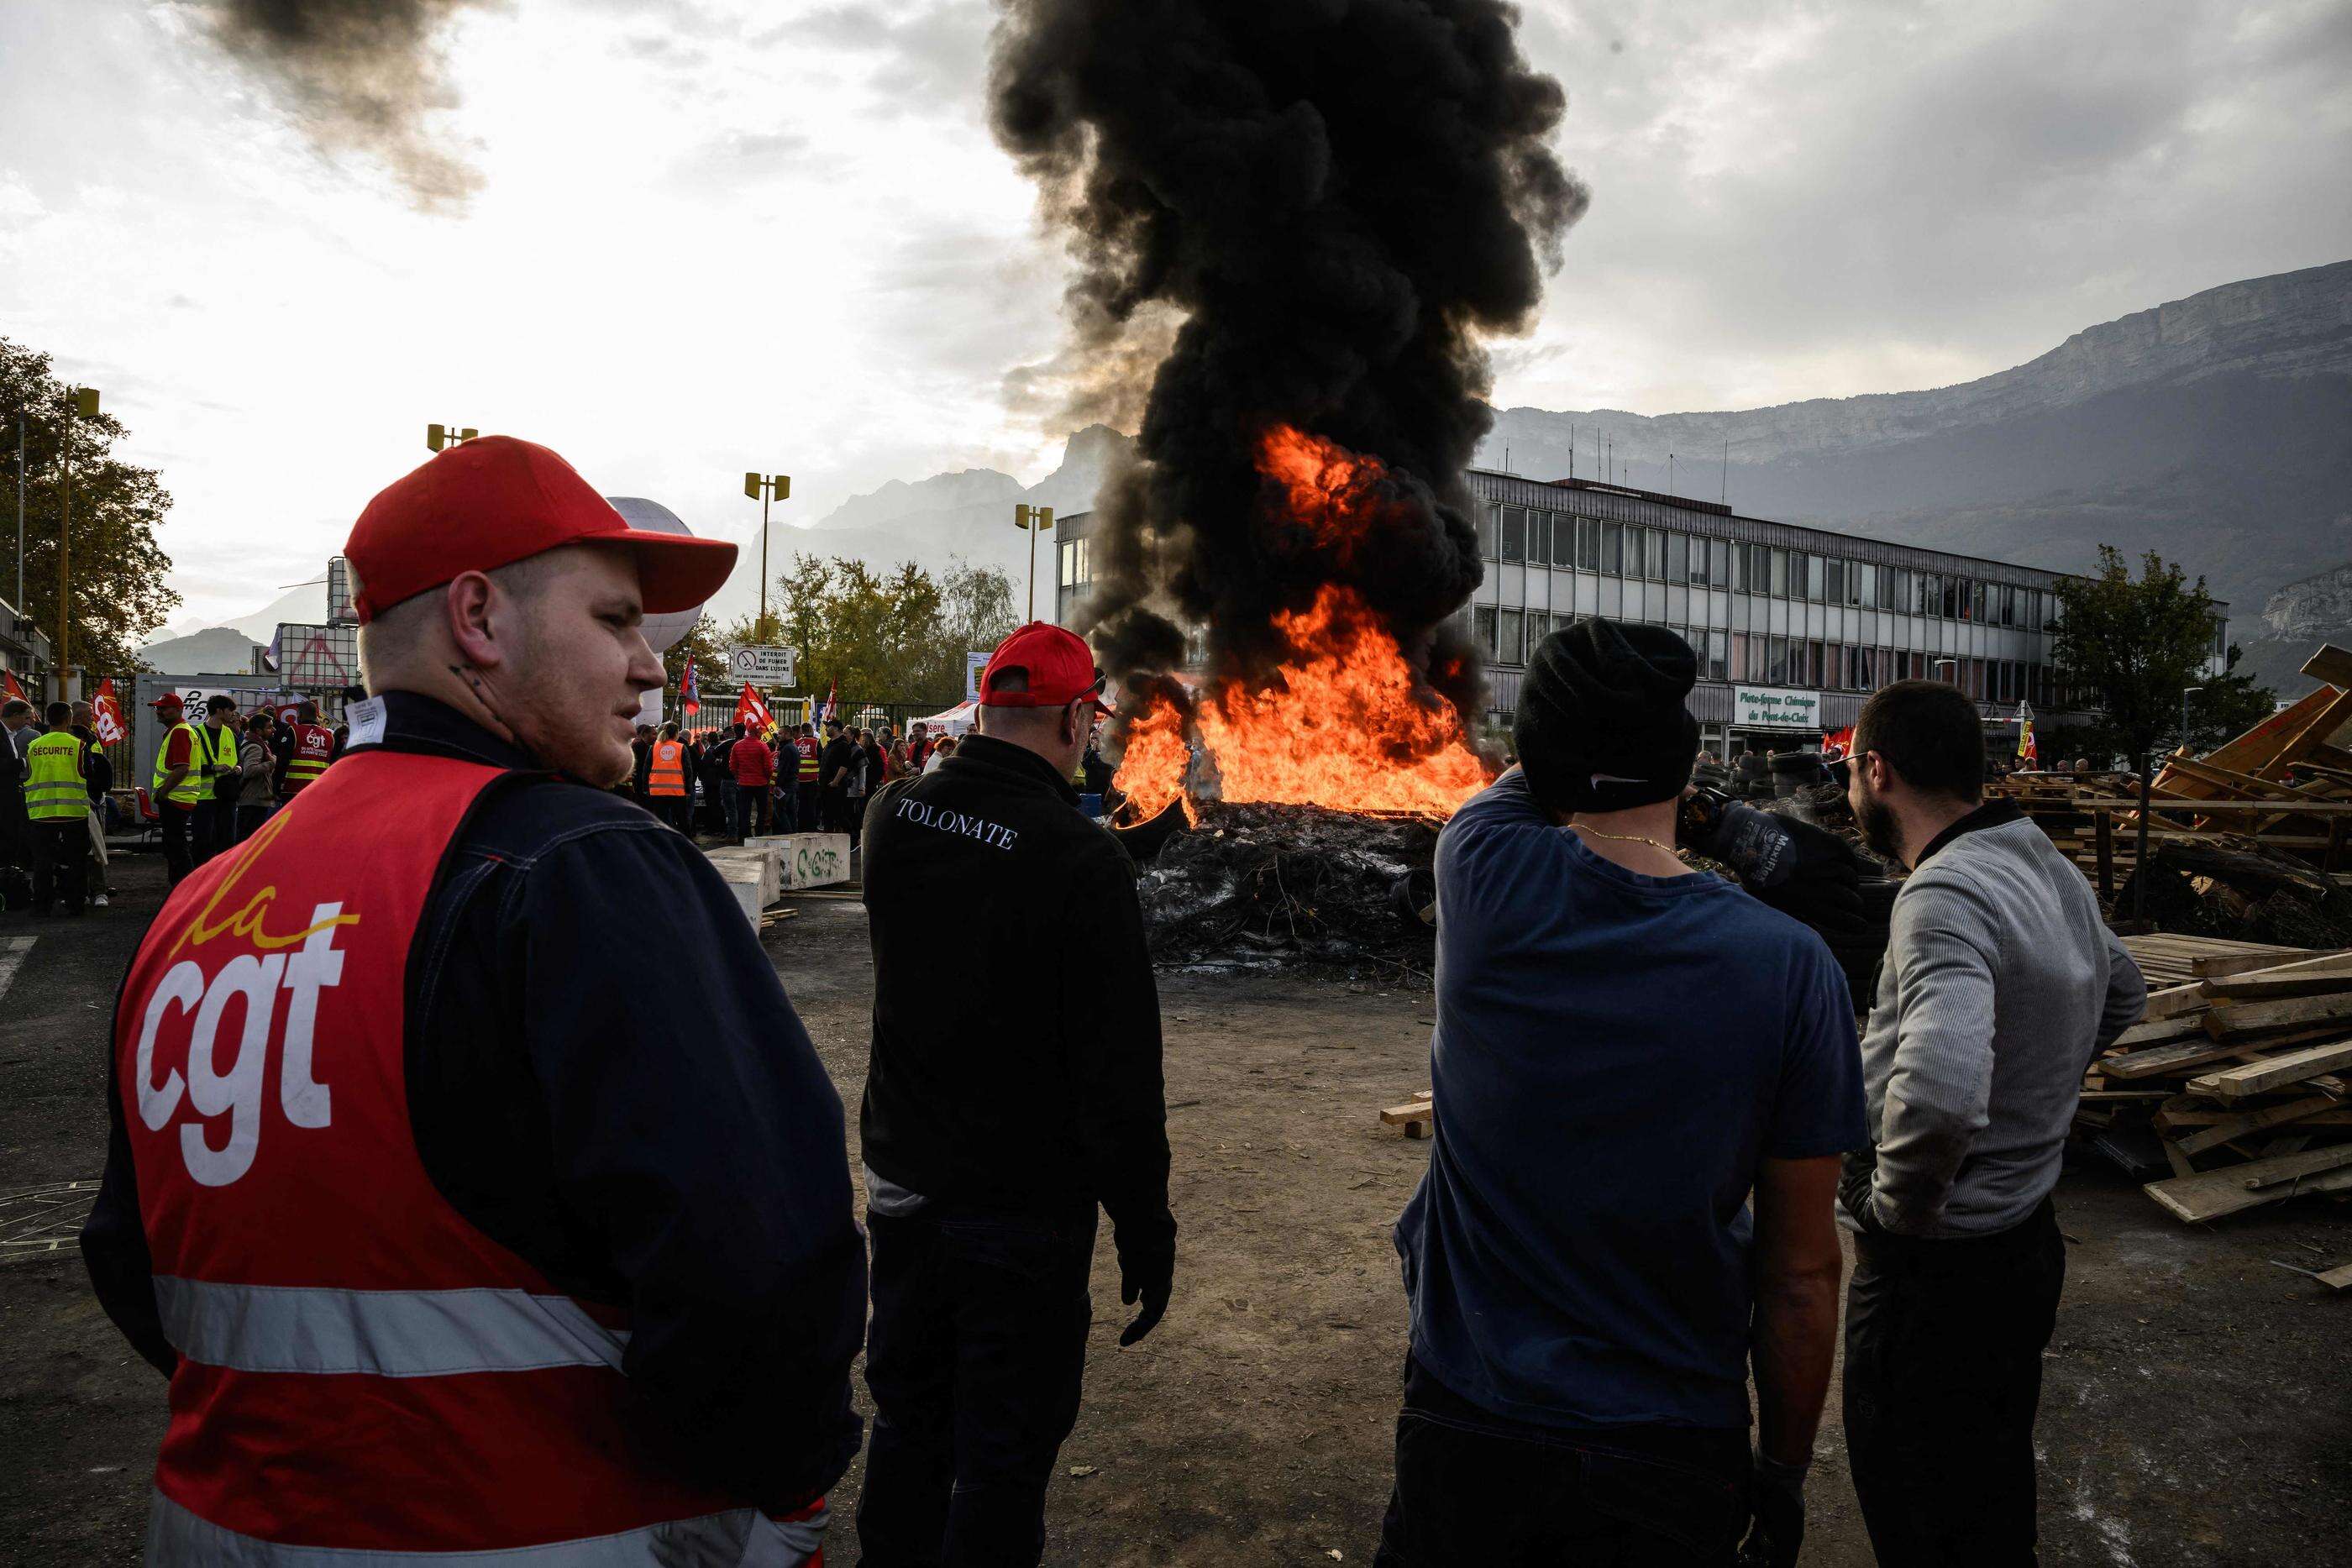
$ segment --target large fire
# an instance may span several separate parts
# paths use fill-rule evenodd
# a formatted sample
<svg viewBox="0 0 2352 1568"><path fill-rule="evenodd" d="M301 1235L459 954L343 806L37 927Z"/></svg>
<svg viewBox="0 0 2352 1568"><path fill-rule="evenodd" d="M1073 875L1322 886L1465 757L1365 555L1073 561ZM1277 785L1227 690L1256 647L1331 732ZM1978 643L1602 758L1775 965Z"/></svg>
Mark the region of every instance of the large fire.
<svg viewBox="0 0 2352 1568"><path fill-rule="evenodd" d="M1261 687L1246 690L1234 684L1203 690L1193 704L1189 726L1213 766L1215 797L1229 801L1308 804L1347 810L1416 812L1447 817L1490 780L1488 770L1466 743L1457 712L1414 674L1396 642L1352 589L1328 581L1305 612L1276 613L1272 625L1292 650ZM1378 526L1381 463L1288 426L1276 426L1261 441L1257 467L1286 495L1279 520L1297 525L1342 564L1366 528ZM1193 793L1206 782L1192 764L1186 715L1175 701L1160 695L1129 724L1117 784L1147 819L1181 798L1192 814Z"/></svg>

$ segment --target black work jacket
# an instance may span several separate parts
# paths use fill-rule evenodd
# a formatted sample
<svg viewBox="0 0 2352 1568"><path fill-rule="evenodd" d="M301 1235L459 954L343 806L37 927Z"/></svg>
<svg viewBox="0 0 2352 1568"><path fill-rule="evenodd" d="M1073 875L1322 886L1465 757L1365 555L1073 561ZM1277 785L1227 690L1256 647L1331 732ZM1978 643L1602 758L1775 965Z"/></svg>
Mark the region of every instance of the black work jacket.
<svg viewBox="0 0 2352 1568"><path fill-rule="evenodd" d="M1045 1210L1099 1201L1117 1226L1119 1249L1172 1247L1159 1009L1130 862L1122 847L1076 810L1076 794L1043 757L999 739L975 735L932 772L895 781L877 794L865 815L863 882L876 967L873 1041L861 1118L863 1159L879 1176L922 1197L974 1207Z"/></svg>

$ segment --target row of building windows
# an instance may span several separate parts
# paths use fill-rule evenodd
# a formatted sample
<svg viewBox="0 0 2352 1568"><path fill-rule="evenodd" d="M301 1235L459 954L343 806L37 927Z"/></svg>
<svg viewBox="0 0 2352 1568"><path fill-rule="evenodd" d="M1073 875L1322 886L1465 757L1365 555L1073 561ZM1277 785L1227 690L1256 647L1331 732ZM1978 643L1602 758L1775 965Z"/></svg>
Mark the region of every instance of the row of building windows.
<svg viewBox="0 0 2352 1568"><path fill-rule="evenodd" d="M1083 586L1091 581L1088 556L1088 540L1085 538L1064 538L1059 544L1059 582L1064 589Z"/></svg>
<svg viewBox="0 0 2352 1568"><path fill-rule="evenodd" d="M1978 700L2001 705L2024 700L2043 707L2057 706L2055 684L2048 665L2015 660L1974 658L1946 659L1925 652L1860 646L1822 640L1674 626L1699 656L1702 678L1759 685L1867 692L1901 678L1933 678L1949 681ZM1472 623L1473 637L1491 662L1517 666L1544 637L1573 623L1576 616L1483 605L1475 608Z"/></svg>
<svg viewBox="0 0 2352 1568"><path fill-rule="evenodd" d="M2055 596L2043 591L1955 575L1890 567L1759 544L1749 544L1517 506L1490 504L1481 516L1481 550L1488 560L1584 570L1612 576L1726 589L1780 599L1841 604L2041 631L2057 612Z"/></svg>

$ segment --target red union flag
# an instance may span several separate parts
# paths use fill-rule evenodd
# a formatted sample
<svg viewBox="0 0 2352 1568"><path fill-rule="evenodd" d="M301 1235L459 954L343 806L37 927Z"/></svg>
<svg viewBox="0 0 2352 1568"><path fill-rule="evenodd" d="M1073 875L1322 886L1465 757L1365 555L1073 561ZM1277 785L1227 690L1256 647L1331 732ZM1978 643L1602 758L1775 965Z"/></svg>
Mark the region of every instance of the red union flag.
<svg viewBox="0 0 2352 1568"><path fill-rule="evenodd" d="M1826 763L1840 760L1850 753L1853 737L1853 727L1850 726L1825 735L1822 746L1822 760Z"/></svg>
<svg viewBox="0 0 2352 1568"><path fill-rule="evenodd" d="M744 685L736 706L735 720L745 725L748 734L763 735L773 722L768 706L748 681Z"/></svg>
<svg viewBox="0 0 2352 1568"><path fill-rule="evenodd" d="M698 674L696 662L690 658L685 663L681 682L681 707L688 716L698 715L700 707Z"/></svg>
<svg viewBox="0 0 2352 1568"><path fill-rule="evenodd" d="M126 738L128 732L120 708L112 680L109 678L101 681L93 703L94 729L101 744L115 744Z"/></svg>
<svg viewBox="0 0 2352 1568"><path fill-rule="evenodd" d="M13 671L0 671L0 677L5 677L5 690L7 697L18 700L29 700L24 688L19 683Z"/></svg>

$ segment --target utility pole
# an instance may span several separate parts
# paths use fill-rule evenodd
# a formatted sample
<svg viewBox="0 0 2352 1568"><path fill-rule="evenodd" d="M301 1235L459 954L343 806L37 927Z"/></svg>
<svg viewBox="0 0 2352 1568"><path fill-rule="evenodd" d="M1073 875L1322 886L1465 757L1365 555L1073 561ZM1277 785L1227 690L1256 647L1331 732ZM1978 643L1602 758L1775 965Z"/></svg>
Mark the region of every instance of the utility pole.
<svg viewBox="0 0 2352 1568"><path fill-rule="evenodd" d="M744 492L747 497L761 500L762 507L761 539L759 636L767 637L768 555L770 503L789 498L792 480L787 474L765 475L748 471L744 476Z"/></svg>
<svg viewBox="0 0 2352 1568"><path fill-rule="evenodd" d="M1054 526L1054 509L1049 507L1036 507L1022 504L1015 507L1015 525L1029 533L1029 578L1024 622L1034 622L1035 547L1037 532L1050 530Z"/></svg>
<svg viewBox="0 0 2352 1568"><path fill-rule="evenodd" d="M17 537L16 559L16 585L14 607L21 616L25 604L25 568L24 561L26 474L26 424L25 416L21 411L17 419L19 440L16 508Z"/></svg>
<svg viewBox="0 0 2352 1568"><path fill-rule="evenodd" d="M62 471L58 594L55 664L58 701L68 700L68 685L70 678L69 618L68 614L71 449L75 416L96 418L100 408L100 394L96 389L79 387L68 393L64 439L60 451Z"/></svg>

